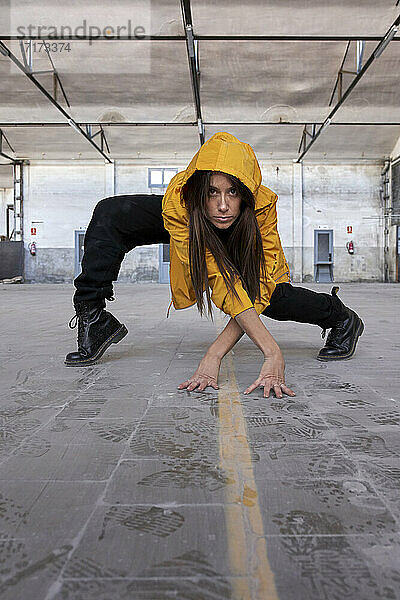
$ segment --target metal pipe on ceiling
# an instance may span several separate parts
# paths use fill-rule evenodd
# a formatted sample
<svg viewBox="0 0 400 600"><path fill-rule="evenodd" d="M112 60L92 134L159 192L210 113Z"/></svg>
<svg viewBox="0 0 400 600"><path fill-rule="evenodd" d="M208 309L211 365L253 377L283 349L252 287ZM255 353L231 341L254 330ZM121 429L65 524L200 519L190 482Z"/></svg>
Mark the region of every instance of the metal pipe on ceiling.
<svg viewBox="0 0 400 600"><path fill-rule="evenodd" d="M200 145L204 145L205 137L204 126L202 118L200 95L200 89L198 61L198 44L194 44L194 38L193 25L190 0L181 0L181 7L183 23L185 32L187 51L191 80L194 101L197 120L198 131L200 140Z"/></svg>
<svg viewBox="0 0 400 600"><path fill-rule="evenodd" d="M82 122L77 125L84 127L91 125L96 125L104 127L197 127L197 122L182 122L178 123L174 122L110 122L92 123ZM261 121L263 122L253 121L245 122L203 121L204 126L219 126L223 127L228 126L290 126L303 127L311 122L285 122L281 121L269 122ZM5 122L0 124L0 128L45 128L68 127L69 123L59 122L31 122L9 123ZM341 126L400 126L400 122L337 122L331 123L330 127ZM323 120L319 122L312 122L317 126L323 124Z"/></svg>
<svg viewBox="0 0 400 600"><path fill-rule="evenodd" d="M1 151L0 153L0 157L1 156L6 159L10 161L10 163L5 163L8 164L15 164L18 162L15 159L9 156L5 153ZM1 162L0 164L2 164Z"/></svg>
<svg viewBox="0 0 400 600"><path fill-rule="evenodd" d="M74 120L52 96L47 91L40 83L24 66L5 44L0 39L0 53L8 57L43 94L67 120L70 125L79 133L105 158L107 162L112 163L112 160L103 152L101 148L90 139Z"/></svg>
<svg viewBox="0 0 400 600"><path fill-rule="evenodd" d="M393 37L397 32L400 21L400 14L388 30L383 38L381 38L380 42L374 50L362 69L355 77L338 102L329 114L320 128L299 157L296 162L299 163L321 134L331 123L333 117L345 101L351 92L366 72L370 66L381 54L384 49L393 38Z"/></svg>
<svg viewBox="0 0 400 600"><path fill-rule="evenodd" d="M360 34L356 36L344 36L290 35L209 35L193 34L194 40L205 41L227 41L231 42L240 41L277 41L300 42L338 42L357 41L361 39L368 42L381 41L383 37ZM93 42L134 41L140 42L151 41L186 41L186 36L178 35L152 35L136 37L120 36L116 39L109 36L59 36L53 35L49 36L39 35L41 36L30 35L29 39L36 41L44 41L48 40L53 41L89 41ZM0 35L0 40L9 41L21 41L21 35ZM392 39L393 42L400 41L400 37Z"/></svg>

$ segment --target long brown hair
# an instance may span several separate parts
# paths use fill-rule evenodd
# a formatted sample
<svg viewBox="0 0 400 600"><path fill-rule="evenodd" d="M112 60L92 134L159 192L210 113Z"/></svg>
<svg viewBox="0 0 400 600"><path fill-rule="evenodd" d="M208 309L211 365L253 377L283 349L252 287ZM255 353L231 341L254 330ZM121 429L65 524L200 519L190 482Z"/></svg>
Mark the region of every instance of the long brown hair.
<svg viewBox="0 0 400 600"><path fill-rule="evenodd" d="M200 314L205 313L205 306L203 294L205 289L208 313L212 319L212 308L208 280L206 257L206 249L210 251L214 257L229 293L240 299L235 289L235 282L240 279L244 288L253 303L260 295L260 278L266 278L266 267L262 244L262 240L255 213L255 198L249 189L235 176L223 173L236 188L241 201L240 214L232 226L232 231L225 245L216 232L214 227L207 217L206 206L210 185L210 180L215 171L196 170L183 187L182 193L189 215L189 258L191 278L196 297L197 304Z"/></svg>

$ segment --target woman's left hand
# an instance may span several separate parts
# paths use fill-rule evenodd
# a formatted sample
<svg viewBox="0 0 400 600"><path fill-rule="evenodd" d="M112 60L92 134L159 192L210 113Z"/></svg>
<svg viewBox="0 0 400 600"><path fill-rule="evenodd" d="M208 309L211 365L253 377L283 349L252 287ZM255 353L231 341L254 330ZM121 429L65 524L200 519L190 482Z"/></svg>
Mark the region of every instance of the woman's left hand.
<svg viewBox="0 0 400 600"><path fill-rule="evenodd" d="M277 398L282 398L284 393L285 394L292 397L297 394L286 385L284 373L285 367L283 356L280 352L276 354L265 358L260 374L256 381L245 390L246 395L250 393L258 387L264 387L264 397L269 397L272 390Z"/></svg>
<svg viewBox="0 0 400 600"><path fill-rule="evenodd" d="M220 367L220 360L215 357L209 357L206 355L201 361L194 375L178 386L178 389L185 389L188 391L202 391L208 387L211 387L217 390L219 389L217 381Z"/></svg>

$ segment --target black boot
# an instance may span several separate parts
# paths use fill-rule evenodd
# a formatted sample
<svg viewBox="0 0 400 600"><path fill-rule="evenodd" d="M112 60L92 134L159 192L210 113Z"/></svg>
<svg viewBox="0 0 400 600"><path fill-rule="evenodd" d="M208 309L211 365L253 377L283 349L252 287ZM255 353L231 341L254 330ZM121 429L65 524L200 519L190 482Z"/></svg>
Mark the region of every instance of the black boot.
<svg viewBox="0 0 400 600"><path fill-rule="evenodd" d="M340 360L349 359L354 354L359 336L364 332L364 324L360 317L352 310L344 305L337 296L338 287L333 287L331 293L334 299L335 303L341 303L337 305L343 316L331 329L326 341L325 345L320 351L317 357L319 361Z"/></svg>
<svg viewBox="0 0 400 600"><path fill-rule="evenodd" d="M91 365L98 360L112 343L117 343L124 338L128 331L126 327L122 324L110 313L104 310L105 306L105 300L95 303L79 302L75 303L76 314L71 320L69 325L73 329L78 322L78 351L67 354L64 362L66 366L86 366Z"/></svg>

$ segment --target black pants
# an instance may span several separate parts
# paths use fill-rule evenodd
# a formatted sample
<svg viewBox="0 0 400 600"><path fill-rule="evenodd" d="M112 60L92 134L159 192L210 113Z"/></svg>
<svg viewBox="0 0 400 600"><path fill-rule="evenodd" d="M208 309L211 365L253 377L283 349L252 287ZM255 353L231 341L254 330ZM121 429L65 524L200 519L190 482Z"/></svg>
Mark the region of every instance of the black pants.
<svg viewBox="0 0 400 600"><path fill-rule="evenodd" d="M162 195L143 195L137 194L111 197L101 200L95 208L85 236L81 274L74 281L76 289L74 302L86 301L95 303L113 297L113 281L117 280L121 263L126 253L138 246L169 242L169 233L165 230L161 213ZM289 320L319 325L323 328L330 328L343 318L343 306L338 299L328 294L315 292L301 287L295 287L288 283L279 283L271 297L269 306L264 310L263 314L276 320L284 321Z"/></svg>

